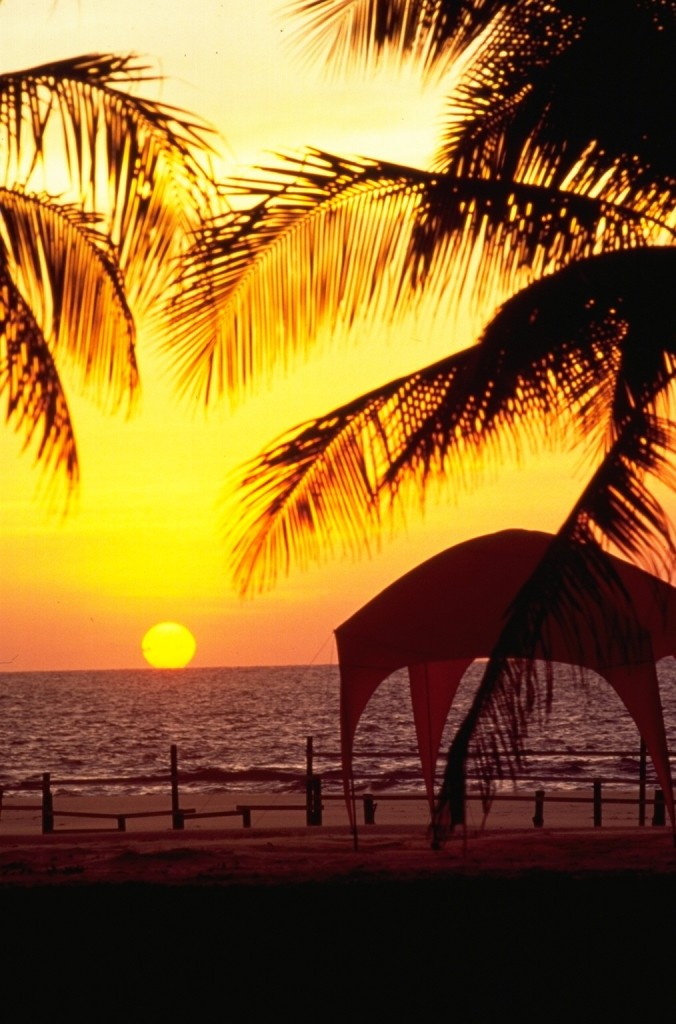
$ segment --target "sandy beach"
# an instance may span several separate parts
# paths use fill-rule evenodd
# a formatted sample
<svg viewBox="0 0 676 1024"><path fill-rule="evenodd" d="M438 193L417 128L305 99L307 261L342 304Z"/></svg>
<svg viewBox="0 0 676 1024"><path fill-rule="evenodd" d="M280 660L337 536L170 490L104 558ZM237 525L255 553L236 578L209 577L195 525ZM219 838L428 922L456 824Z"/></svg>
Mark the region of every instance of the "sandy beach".
<svg viewBox="0 0 676 1024"><path fill-rule="evenodd" d="M324 799L322 826L307 826L302 796L259 794L184 795L180 806L186 811L184 829L173 829L169 800L145 796L92 797L58 796L54 797L54 833L43 836L40 801L5 797L0 823L0 886L135 883L155 884L262 885L289 883L402 880L410 882L417 877L441 880L450 875L519 877L534 871L556 874L643 873L672 875L676 870L676 850L669 827L652 827L650 804L644 827L638 828L634 793L615 791L603 810L603 826L593 828L589 789L569 793L570 800L544 801L544 827L533 827L534 800L496 801L483 824L479 802L469 801L467 828L454 834L440 851L431 849L426 802L419 800L404 800L383 794L375 799L375 824L364 824L363 805L359 802L356 834L350 827L343 799ZM246 808L251 827L243 827L242 808Z"/></svg>
<svg viewBox="0 0 676 1024"><path fill-rule="evenodd" d="M307 828L302 811L263 810L245 829L238 818L202 819L174 832L168 818L130 819L125 833L106 820L107 831L87 830L87 819L60 819L54 835L40 835L40 819L12 813L12 800L6 799L0 823L0 912L5 923L0 949L5 972L31 967L66 1004L73 1019L91 1020L91 1008L102 998L130 1020L179 1012L191 1020L210 1020L213 1008L336 1019L350 1013L392 1016L447 1013L465 1024L489 1024L509 1014L535 1021L606 1019L612 1011L618 1020L639 1019L648 1004L653 1012L669 994L674 945L664 931L676 907L676 853L670 828L619 824L590 827L588 804L555 805L566 823L534 829L530 804L498 804L483 831L472 825L439 850L430 849L424 805L379 798L375 825L359 825L357 850L341 802L326 802L326 825ZM57 798L54 805L111 812L152 809L150 797L90 798ZM256 794L249 803L294 802ZM224 806L246 801L239 795L218 797ZM37 985L26 1002L45 993Z"/></svg>

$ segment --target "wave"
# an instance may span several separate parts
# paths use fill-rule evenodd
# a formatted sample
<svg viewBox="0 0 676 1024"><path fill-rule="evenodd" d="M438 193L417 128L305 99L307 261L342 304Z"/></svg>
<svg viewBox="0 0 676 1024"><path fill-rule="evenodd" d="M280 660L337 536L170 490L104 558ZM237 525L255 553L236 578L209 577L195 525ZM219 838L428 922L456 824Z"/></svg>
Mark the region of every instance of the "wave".
<svg viewBox="0 0 676 1024"><path fill-rule="evenodd" d="M170 746L178 745L180 787L190 792L302 793L305 789L306 738L314 737L314 770L322 777L325 793L341 792L337 667L317 665L300 680L297 666L265 668L193 670L176 678L150 672L0 673L0 748L3 752L0 782L6 792L39 790L43 771L50 771L53 789L82 795L165 793L169 783ZM589 683L582 697L567 685L562 673L554 709L539 731L533 728L529 737L530 755L521 776L529 787L564 788L598 779L637 784L639 769L638 737L633 723L614 692L603 681ZM355 783L360 791L423 792L406 675L398 674L381 686L365 711L354 741ZM672 658L660 663L663 702L671 748L676 750L676 673ZM455 726L473 691L469 675L463 681L441 746L446 750ZM441 753L438 778L444 768ZM649 765L648 785L653 784Z"/></svg>

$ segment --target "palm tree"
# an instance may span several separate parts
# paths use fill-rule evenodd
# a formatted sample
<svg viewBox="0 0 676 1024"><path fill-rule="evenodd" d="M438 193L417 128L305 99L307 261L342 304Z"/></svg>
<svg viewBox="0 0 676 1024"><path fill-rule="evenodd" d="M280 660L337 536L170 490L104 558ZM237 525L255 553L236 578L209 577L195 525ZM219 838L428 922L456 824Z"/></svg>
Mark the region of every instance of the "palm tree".
<svg viewBox="0 0 676 1024"><path fill-rule="evenodd" d="M211 148L212 131L181 112L135 95L137 87L153 80L149 68L132 57L92 54L0 76L0 392L6 396L6 419L33 448L39 462L53 471L63 470L70 488L78 481L77 447L63 377L64 370L106 408L129 407L137 390L136 327L144 322L146 330L164 330L152 308L171 286L176 258L210 209L213 191L207 157ZM51 473L51 480L65 479L63 473Z"/></svg>
<svg viewBox="0 0 676 1024"><path fill-rule="evenodd" d="M290 5L312 56L344 67L386 59L414 59L424 75L449 74L445 123L432 167L417 169L310 150L234 183L239 208L207 226L185 260L185 290L172 309L180 343L173 354L182 387L207 397L215 387L244 390L271 364L307 350L322 324L367 326L432 303L446 315L462 300L484 311L485 329L475 345L392 382L291 431L264 451L243 477L245 515L235 555L243 589L271 584L278 572L318 557L335 538L358 551L403 499L408 484L422 492L441 475L460 485L482 465L521 445L578 444L593 464L588 481L542 564L516 600L471 709L451 748L437 822L460 820L465 761L470 742L477 748L489 803L491 779L512 765L532 711L547 702L528 657L517 665L501 655L516 631L526 653L548 611L565 620L580 585L593 593L609 583L600 551L606 545L653 568L672 566L671 523L651 490L655 478L673 486L674 425L669 403L676 363L675 327L670 293L676 262L673 244L676 151L667 99L675 94L676 3L665 0L390 0L298 0ZM582 543L589 557L571 572L561 554L571 539Z"/></svg>

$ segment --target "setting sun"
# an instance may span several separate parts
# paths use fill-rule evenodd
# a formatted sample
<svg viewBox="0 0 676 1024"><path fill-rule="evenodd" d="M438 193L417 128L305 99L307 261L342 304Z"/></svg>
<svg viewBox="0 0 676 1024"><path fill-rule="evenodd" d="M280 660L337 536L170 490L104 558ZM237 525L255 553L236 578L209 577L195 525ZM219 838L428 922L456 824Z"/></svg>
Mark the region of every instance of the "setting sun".
<svg viewBox="0 0 676 1024"><path fill-rule="evenodd" d="M142 642L142 653L147 662L154 668L181 668L187 666L194 656L196 648L196 642L192 633L183 625L173 622L162 622L151 627L144 636Z"/></svg>

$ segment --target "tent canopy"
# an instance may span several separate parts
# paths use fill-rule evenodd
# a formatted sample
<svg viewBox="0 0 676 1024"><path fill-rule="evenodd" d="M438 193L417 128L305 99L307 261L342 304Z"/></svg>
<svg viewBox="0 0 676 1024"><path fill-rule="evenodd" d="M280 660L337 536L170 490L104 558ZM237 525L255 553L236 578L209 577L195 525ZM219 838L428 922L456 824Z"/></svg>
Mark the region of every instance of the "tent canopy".
<svg viewBox="0 0 676 1024"><path fill-rule="evenodd" d="M508 530L463 542L428 560L382 591L336 630L341 683L341 749L346 798L351 785L354 736L361 714L380 683L398 669L408 668L416 732L428 799L433 807L435 769L444 725L464 672L475 659L491 655L514 598L541 561L553 537L537 531ZM535 656L594 669L614 687L632 716L652 758L674 823L674 806L669 763L655 661L676 652L676 588L616 557L605 556L615 572L649 645L634 653L627 646L627 615L617 592L610 587L603 602L582 596L574 612L573 634L551 619L546 624L547 639ZM527 652L517 649L506 653L518 658Z"/></svg>

